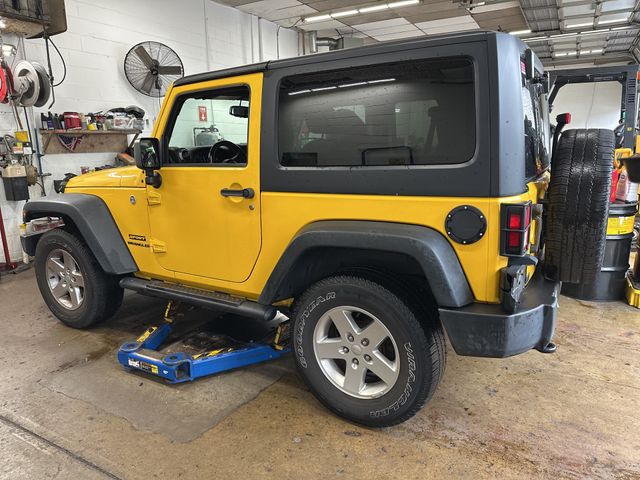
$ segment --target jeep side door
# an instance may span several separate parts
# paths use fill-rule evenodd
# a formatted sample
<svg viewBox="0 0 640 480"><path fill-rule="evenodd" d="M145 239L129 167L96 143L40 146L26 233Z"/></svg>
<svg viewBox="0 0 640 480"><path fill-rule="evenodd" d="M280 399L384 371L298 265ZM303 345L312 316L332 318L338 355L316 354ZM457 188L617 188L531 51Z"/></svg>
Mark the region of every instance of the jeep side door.
<svg viewBox="0 0 640 480"><path fill-rule="evenodd" d="M147 190L152 249L159 265L164 269L174 272L177 279L200 282L205 278L241 283L248 278L257 259L261 246L259 153L260 149L260 109L262 86L262 73L173 87L166 100L154 134L160 141L163 164L161 171L162 183L159 189L149 186Z"/></svg>

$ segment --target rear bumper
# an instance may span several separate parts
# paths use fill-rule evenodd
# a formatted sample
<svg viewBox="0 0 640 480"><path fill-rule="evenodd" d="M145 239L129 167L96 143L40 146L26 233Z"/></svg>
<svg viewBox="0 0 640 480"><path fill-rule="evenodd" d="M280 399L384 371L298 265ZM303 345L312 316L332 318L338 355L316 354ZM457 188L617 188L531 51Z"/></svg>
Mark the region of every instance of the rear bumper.
<svg viewBox="0 0 640 480"><path fill-rule="evenodd" d="M492 357L498 358L512 356L533 349L545 351L550 343L555 329L560 283L546 280L541 273L536 273L529 283L522 296L520 304L513 314L506 313L500 305L475 303L465 307L456 309L441 308L439 311L442 322L456 353L465 356Z"/></svg>

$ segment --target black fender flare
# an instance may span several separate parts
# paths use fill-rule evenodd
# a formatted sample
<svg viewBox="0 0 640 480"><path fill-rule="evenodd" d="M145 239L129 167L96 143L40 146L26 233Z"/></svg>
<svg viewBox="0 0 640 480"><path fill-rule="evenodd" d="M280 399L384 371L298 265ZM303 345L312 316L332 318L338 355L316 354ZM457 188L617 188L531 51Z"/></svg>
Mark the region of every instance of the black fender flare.
<svg viewBox="0 0 640 480"><path fill-rule="evenodd" d="M420 266L430 286L438 306L455 308L465 306L475 301L472 292L454 249L442 234L431 228L417 225L370 221L337 221L317 221L302 229L291 242L276 265L259 298L260 303L269 304L291 297L296 279L295 264L309 251L325 248L344 248L403 254L413 258Z"/></svg>
<svg viewBox="0 0 640 480"><path fill-rule="evenodd" d="M137 272L138 268L105 202L97 196L86 194L60 194L29 201L24 205L23 216L25 222L35 219L49 216L66 218L73 223L105 272L109 274L122 275ZM27 254L34 256L40 235L23 238L23 248Z"/></svg>

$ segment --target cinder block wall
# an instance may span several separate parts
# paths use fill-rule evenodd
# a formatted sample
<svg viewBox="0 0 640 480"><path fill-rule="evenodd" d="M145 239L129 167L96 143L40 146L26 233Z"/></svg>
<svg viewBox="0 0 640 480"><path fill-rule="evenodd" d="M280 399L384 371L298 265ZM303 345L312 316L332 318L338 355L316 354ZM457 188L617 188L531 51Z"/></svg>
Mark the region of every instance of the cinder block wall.
<svg viewBox="0 0 640 480"><path fill-rule="evenodd" d="M66 0L68 31L53 38L64 57L67 67L67 77L64 83L55 90L56 102L51 111L59 113L65 111L95 112L119 106L138 105L146 111L152 126L160 107L160 101L140 94L130 86L123 73L124 57L131 47L140 42L149 40L162 42L175 50L182 60L186 74L190 74L272 59L289 57L298 55L298 37L296 32L282 28L277 36L277 25L210 0ZM48 155L43 158L43 171L53 174L44 181L47 194L53 193L53 179L60 179L68 172L79 173L81 166L97 167L112 162L115 153ZM19 227L23 202L7 202L0 181L0 206L7 232L10 255L14 261L22 258L19 236ZM15 61L24 58L46 65L44 40L26 40ZM16 128L12 113L7 105L0 105L0 134L12 133ZM56 82L62 79L62 65L55 51L51 48L52 65ZM32 129L40 123L40 114L44 109L28 109ZM40 197L40 186L30 187L31 199ZM17 39L5 34L5 43L16 43ZM4 262L4 256L0 247L0 262ZM279 35L279 48L275 41Z"/></svg>

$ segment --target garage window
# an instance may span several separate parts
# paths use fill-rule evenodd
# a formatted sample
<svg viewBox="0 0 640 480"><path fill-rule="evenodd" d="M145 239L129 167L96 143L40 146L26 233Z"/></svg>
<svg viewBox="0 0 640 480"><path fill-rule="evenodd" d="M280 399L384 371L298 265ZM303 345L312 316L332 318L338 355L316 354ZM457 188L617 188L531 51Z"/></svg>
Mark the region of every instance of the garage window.
<svg viewBox="0 0 640 480"><path fill-rule="evenodd" d="M469 161L474 156L476 141L474 83L473 64L467 57L422 60L294 76L283 79L279 96L279 138L280 164L290 167L359 167L455 164Z"/></svg>

